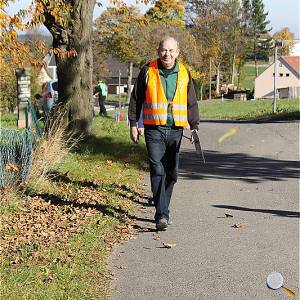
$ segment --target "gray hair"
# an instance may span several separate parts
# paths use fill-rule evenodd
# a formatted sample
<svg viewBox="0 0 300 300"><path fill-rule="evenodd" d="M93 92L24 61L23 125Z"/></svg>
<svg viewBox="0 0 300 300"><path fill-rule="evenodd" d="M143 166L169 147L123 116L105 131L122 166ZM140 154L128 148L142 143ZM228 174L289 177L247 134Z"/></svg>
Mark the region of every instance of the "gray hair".
<svg viewBox="0 0 300 300"><path fill-rule="evenodd" d="M164 42L168 40L173 40L176 44L178 50L179 48L179 44L177 40L173 37L169 36L165 36L159 43L159 45L158 49L161 49L163 45Z"/></svg>

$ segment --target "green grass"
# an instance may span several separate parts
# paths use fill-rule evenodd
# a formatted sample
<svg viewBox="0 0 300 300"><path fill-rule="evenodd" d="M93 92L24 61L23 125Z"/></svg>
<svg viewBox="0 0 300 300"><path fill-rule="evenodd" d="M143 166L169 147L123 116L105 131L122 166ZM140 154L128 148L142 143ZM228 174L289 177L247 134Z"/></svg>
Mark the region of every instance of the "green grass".
<svg viewBox="0 0 300 300"><path fill-rule="evenodd" d="M6 114L0 113L0 127L15 128L17 128L17 115L12 113L8 113Z"/></svg>
<svg viewBox="0 0 300 300"><path fill-rule="evenodd" d="M121 102L125 102L126 100L126 96L125 94L123 95L118 96L120 95L118 95L108 94L107 99L107 101L119 102L119 101Z"/></svg>
<svg viewBox="0 0 300 300"><path fill-rule="evenodd" d="M141 184L142 174L141 170L147 168L146 157L146 152L143 142L137 145L131 143L126 122L117 122L110 118L95 117L91 135L84 138L74 150L67 157L55 172L57 176L51 180L34 187L30 186L29 195L41 197L45 199L56 199L65 205L57 205L56 210L60 211L63 217L67 206L71 211L75 207L86 212L93 211L93 216L82 224L81 231L73 235L66 245L54 244L50 246L37 246L34 240L24 246L16 252L3 257L0 267L1 284L0 289L1 299L11 300L28 299L70 299L74 300L95 299L107 299L110 291L110 273L106 265L106 260L111 250L111 246L118 238L118 234L115 229L117 225L123 226L128 220L128 216L134 214L137 205L132 200L134 196L142 192ZM0 213L6 217L17 216L26 206L28 192L24 192L22 200L12 200L8 204L1 203ZM76 196L81 191L85 191L85 187L90 191L89 196L98 193L103 198L94 200L87 197L83 206L77 202ZM3 228L11 235L16 235L16 231ZM12 116L2 119L2 125L6 125L3 120L11 120ZM17 263L12 263L16 257L20 258ZM50 225L53 220L47 220ZM33 256L34 251L39 256Z"/></svg>
<svg viewBox="0 0 300 300"><path fill-rule="evenodd" d="M228 100L222 102L219 100L205 101L199 102L200 114L200 118L213 119L225 119L248 120L260 120L264 119L273 120L286 120L299 119L300 99L282 99L277 101L277 111L274 115L273 110L273 101L271 100L240 101L236 101Z"/></svg>
<svg viewBox="0 0 300 300"><path fill-rule="evenodd" d="M100 226L89 227L89 232L75 237L62 249L51 248L43 250L43 255L48 258L42 262L28 260L14 267L2 263L1 274L1 293L2 299L10 300L29 299L42 299L46 300L55 299L70 299L74 300L91 299L105 299L109 293L109 283L105 275L108 271L105 262L106 257L109 253L105 242L101 237L110 230L113 230L114 221L112 219ZM68 253L75 254L68 258Z"/></svg>
<svg viewBox="0 0 300 300"><path fill-rule="evenodd" d="M124 225L127 216L133 214L136 207L131 197L141 192L141 171L147 168L145 147L143 142L137 145L131 143L126 122L117 122L112 119L112 112L110 118L95 117L92 133L81 141L76 149L71 152L56 171L58 176L43 185L30 190L30 195L42 197L47 201L52 198L62 202L72 210L76 203L79 210L83 209L75 200L82 187L88 187L92 193L98 193L103 196L100 203L92 204L86 203L86 207L97 208L90 220L82 225L82 231L73 235L67 243L60 246L53 244L48 247L38 247L33 240L14 253L3 258L1 262L1 282L0 293L3 299L9 300L30 299L81 299L106 299L109 292L109 271L106 265L106 260L110 252L110 241L116 240L115 225ZM299 118L299 99L288 100L278 100L278 114L272 114L272 100L242 101L226 101L222 102L218 100L199 102L201 118L254 120L265 119L294 119ZM27 202L26 193L19 199L17 195L8 203L1 202L0 210L1 216L9 217L21 214ZM16 116L10 115L2 118L1 126L9 126ZM12 226L4 231L12 236L16 236L17 232ZM21 260L17 263L11 263L17 256ZM33 257L35 251L40 255ZM57 210L61 209L59 204Z"/></svg>

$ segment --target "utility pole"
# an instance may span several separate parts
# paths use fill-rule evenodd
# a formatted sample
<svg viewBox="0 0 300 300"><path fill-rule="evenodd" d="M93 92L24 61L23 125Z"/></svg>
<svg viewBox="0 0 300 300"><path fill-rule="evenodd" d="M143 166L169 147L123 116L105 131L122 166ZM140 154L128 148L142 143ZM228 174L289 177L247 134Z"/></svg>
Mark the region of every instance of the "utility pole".
<svg viewBox="0 0 300 300"><path fill-rule="evenodd" d="M211 71L212 67L212 60L210 56L209 61L209 100L211 100L211 91L212 77L211 73L212 69Z"/></svg>
<svg viewBox="0 0 300 300"><path fill-rule="evenodd" d="M274 73L273 84L274 88L273 103L273 113L276 113L276 109L277 91L277 81L276 83L277 77L277 53L278 47L282 47L283 44L282 41L275 41L274 46Z"/></svg>

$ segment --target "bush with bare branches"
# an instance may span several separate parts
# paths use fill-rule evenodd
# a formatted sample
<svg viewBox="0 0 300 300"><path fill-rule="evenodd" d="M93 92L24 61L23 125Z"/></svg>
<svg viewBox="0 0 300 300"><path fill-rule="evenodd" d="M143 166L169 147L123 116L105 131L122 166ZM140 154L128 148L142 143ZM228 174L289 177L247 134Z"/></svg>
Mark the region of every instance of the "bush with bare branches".
<svg viewBox="0 0 300 300"><path fill-rule="evenodd" d="M33 158L32 165L27 179L27 183L34 184L38 183L48 178L50 171L56 168L70 151L77 144L80 137L76 136L68 131L68 125L65 120L65 114L66 110L62 107L56 108L53 114L46 124L46 129L44 134L34 150L33 154Z"/></svg>

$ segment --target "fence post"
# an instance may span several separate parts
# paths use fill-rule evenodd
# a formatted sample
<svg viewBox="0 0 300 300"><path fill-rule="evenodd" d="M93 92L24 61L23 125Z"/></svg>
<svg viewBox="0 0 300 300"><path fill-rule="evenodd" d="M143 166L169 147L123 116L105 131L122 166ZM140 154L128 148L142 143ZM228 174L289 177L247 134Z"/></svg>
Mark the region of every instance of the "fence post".
<svg viewBox="0 0 300 300"><path fill-rule="evenodd" d="M28 112L28 101L30 100L31 96L30 84L31 82L31 68L16 68L15 72L17 79L17 88L18 110L18 122L17 124L19 128L25 128L25 127L30 125L31 124L31 120L26 121L26 112ZM29 117L31 115L28 115L28 119Z"/></svg>

